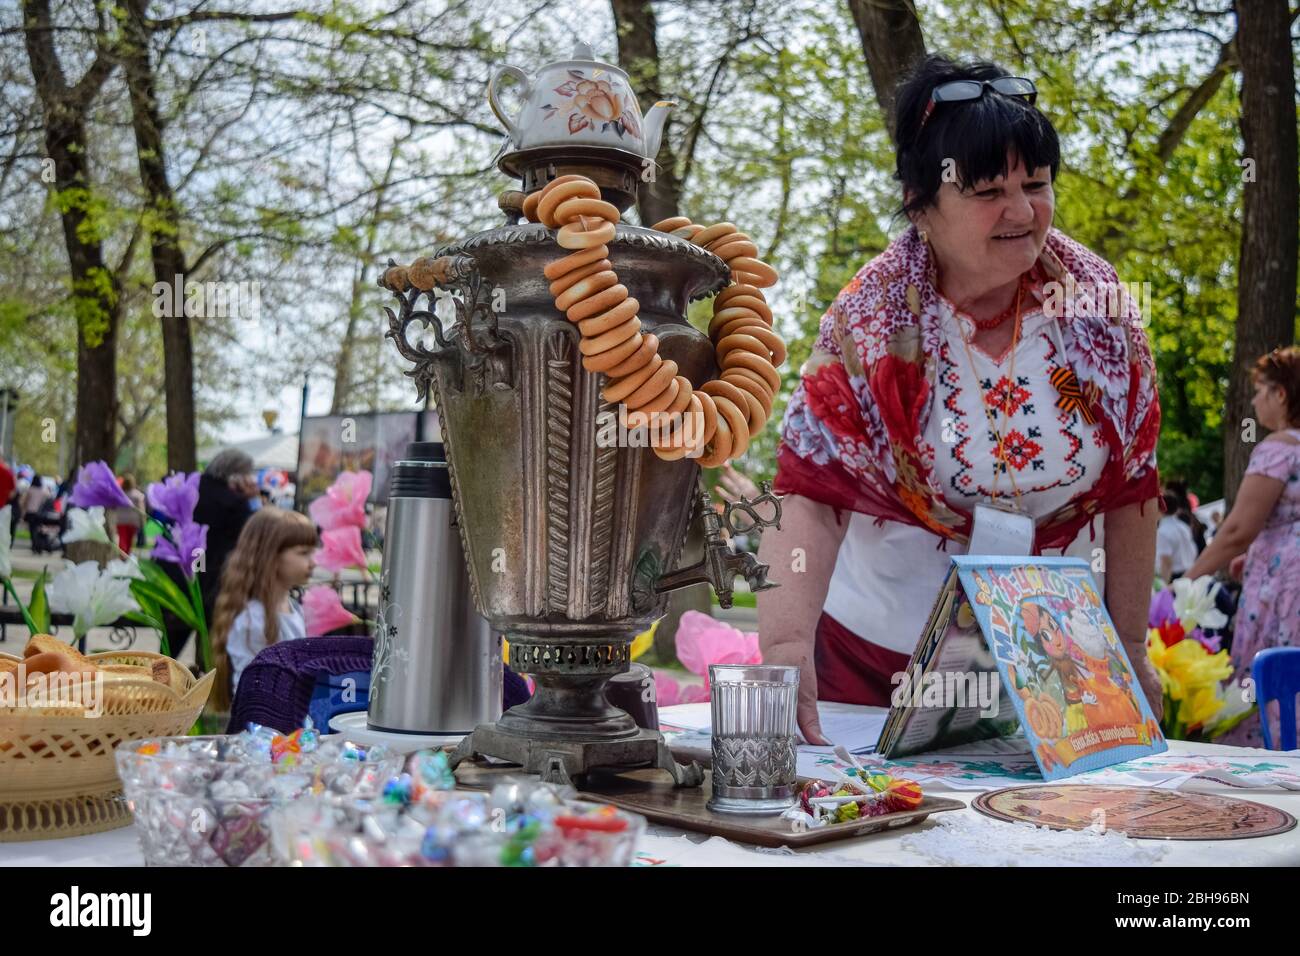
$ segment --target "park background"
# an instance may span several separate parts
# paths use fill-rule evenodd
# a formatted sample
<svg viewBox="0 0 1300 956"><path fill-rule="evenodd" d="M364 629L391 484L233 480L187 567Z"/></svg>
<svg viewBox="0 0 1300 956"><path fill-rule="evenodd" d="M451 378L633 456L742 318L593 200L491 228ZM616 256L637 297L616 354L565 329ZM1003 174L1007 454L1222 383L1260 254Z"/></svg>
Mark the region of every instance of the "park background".
<svg viewBox="0 0 1300 956"><path fill-rule="evenodd" d="M755 480L773 475L779 418L826 308L839 289L900 230L888 106L898 77L923 51L990 59L1038 83L1038 104L1061 132L1064 159L1057 185L1056 226L1116 264L1121 281L1150 284L1150 329L1164 414L1158 456L1165 479L1183 478L1202 501L1232 496L1251 450L1248 367L1261 352L1296 341L1297 190L1295 16L1285 0L969 0L583 0L348 3L331 0L2 0L0 23L0 388L5 389L6 454L47 474L69 475L77 464L101 458L144 483L200 464L200 450L276 428L296 431L305 392L312 414L415 410L414 392L389 341L376 277L390 256L401 263L501 221L495 196L514 184L493 167L504 134L486 106L486 79L506 62L530 71L569 54L578 39L630 73L643 107L674 99L655 182L642 187L641 222L677 215L738 222L783 275L773 297L778 327L791 346L774 420L738 465ZM250 290L234 308L160 315L154 285L177 277Z"/></svg>

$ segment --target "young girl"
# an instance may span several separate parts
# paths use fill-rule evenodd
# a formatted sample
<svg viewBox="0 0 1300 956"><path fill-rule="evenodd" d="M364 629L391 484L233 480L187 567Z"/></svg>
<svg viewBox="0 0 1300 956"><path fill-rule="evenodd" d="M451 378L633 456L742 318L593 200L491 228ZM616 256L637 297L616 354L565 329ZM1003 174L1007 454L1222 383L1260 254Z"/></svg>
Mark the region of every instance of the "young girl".
<svg viewBox="0 0 1300 956"><path fill-rule="evenodd" d="M291 588L306 585L314 566L313 554L319 543L315 526L307 516L291 510L268 508L257 511L246 523L223 569L219 593L215 603L212 639L217 674L212 696L215 708L228 712L241 674L258 652L277 641L306 637L305 619L299 604L288 596Z"/></svg>

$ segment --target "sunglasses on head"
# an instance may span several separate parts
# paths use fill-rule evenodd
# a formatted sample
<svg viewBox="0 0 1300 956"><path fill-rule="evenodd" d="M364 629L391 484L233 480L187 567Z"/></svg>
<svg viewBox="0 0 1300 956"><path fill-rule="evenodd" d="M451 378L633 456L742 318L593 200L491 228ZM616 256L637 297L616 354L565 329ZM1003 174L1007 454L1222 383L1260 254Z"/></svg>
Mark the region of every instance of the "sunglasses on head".
<svg viewBox="0 0 1300 956"><path fill-rule="evenodd" d="M981 99L989 88L1002 95L1019 99L1031 105L1035 103L1037 95L1036 87L1032 81L1023 77L1000 77L992 80L960 80L939 84L932 92L921 121L918 132L923 128L937 105L944 103L971 102Z"/></svg>

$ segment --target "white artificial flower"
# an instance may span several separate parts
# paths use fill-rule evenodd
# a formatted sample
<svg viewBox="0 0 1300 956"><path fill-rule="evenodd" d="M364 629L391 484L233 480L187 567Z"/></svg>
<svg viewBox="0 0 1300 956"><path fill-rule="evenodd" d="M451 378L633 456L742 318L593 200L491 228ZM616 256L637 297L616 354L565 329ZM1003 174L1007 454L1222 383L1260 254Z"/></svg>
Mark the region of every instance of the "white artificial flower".
<svg viewBox="0 0 1300 956"><path fill-rule="evenodd" d="M49 586L48 597L50 608L55 611L74 614L73 631L78 638L84 636L91 628L111 623L127 612L140 610L131 594L129 579L113 577L108 571L101 571L95 560L79 563L65 562L65 568L54 577Z"/></svg>
<svg viewBox="0 0 1300 956"><path fill-rule="evenodd" d="M145 576L140 567L138 559L135 554L129 554L124 559L108 561L105 569L109 576L118 579L131 579L144 580Z"/></svg>
<svg viewBox="0 0 1300 956"><path fill-rule="evenodd" d="M12 577L12 569L10 524L11 518L12 506L7 505L0 510L0 579L8 579Z"/></svg>
<svg viewBox="0 0 1300 956"><path fill-rule="evenodd" d="M96 506L88 509L70 508L68 512L69 529L62 535L62 540L65 544L80 541L110 543L105 526L103 506Z"/></svg>
<svg viewBox="0 0 1300 956"><path fill-rule="evenodd" d="M1214 599L1219 587L1211 575L1204 575L1194 580L1183 577L1173 581L1174 599L1174 612L1185 631L1189 632L1197 627L1214 630L1224 627L1228 620L1226 615L1217 609Z"/></svg>

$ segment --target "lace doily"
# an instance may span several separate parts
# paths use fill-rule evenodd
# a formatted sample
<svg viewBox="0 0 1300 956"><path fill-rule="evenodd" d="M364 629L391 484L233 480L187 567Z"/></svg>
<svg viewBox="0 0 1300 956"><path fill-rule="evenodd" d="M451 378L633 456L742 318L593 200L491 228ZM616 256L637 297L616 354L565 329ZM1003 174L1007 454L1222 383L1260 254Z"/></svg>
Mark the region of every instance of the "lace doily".
<svg viewBox="0 0 1300 956"><path fill-rule="evenodd" d="M1025 823L1009 823L993 821L972 812L948 814L935 818L936 825L924 831L905 836L900 842L901 848L945 865L1013 867L1024 866L1148 866L1162 860L1167 848L1159 842L1131 840L1118 831L1060 831Z"/></svg>

